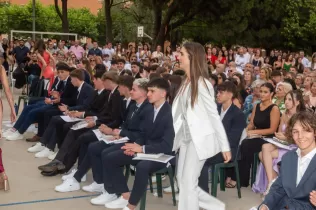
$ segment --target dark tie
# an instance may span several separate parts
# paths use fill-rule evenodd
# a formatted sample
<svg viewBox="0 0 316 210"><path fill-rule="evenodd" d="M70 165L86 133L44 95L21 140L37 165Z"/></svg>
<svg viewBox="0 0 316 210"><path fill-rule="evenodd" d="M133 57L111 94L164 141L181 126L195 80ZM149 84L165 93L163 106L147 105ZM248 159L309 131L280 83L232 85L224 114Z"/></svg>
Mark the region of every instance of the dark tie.
<svg viewBox="0 0 316 210"><path fill-rule="evenodd" d="M112 95L112 91L109 95L108 99L108 103L110 100Z"/></svg>
<svg viewBox="0 0 316 210"><path fill-rule="evenodd" d="M130 119L132 119L132 118L139 108L140 107L136 106L132 114Z"/></svg>
<svg viewBox="0 0 316 210"><path fill-rule="evenodd" d="M77 100L79 98L80 92L81 91L77 90Z"/></svg>

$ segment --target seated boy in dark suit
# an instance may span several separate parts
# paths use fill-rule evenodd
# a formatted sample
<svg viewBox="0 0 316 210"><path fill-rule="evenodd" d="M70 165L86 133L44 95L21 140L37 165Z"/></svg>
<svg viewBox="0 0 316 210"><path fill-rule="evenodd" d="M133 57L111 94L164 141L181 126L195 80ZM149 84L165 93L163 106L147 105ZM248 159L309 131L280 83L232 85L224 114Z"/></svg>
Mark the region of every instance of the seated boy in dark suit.
<svg viewBox="0 0 316 210"><path fill-rule="evenodd" d="M217 93L218 111L220 116L225 130L229 141L232 155L233 159L235 158L240 140L241 135L243 131L246 126L246 123L244 119L244 115L242 111L232 103L233 96L235 96L236 92L236 86L232 82L226 81L218 86L217 91L219 92ZM206 161L201 173L199 180L199 185L204 191L209 192L208 183L208 169L213 165L224 162L224 157L223 159L222 153L218 153L218 154L210 158Z"/></svg>

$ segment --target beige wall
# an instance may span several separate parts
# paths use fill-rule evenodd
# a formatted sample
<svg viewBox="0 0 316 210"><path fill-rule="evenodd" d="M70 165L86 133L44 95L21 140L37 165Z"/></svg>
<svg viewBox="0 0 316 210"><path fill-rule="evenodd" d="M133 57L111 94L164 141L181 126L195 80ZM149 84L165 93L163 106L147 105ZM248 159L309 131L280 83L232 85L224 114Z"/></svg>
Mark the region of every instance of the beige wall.
<svg viewBox="0 0 316 210"><path fill-rule="evenodd" d="M71 8L81 8L85 7L89 9L93 14L97 14L98 10L102 8L102 5L100 0L68 0L68 7ZM11 3L20 5L23 4L29 4L27 3L31 0L10 0ZM42 4L46 5L50 5L54 3L54 1L52 0L39 0ZM61 1L59 1L60 7L61 5ZM2 1L4 0L0 0L0 2Z"/></svg>

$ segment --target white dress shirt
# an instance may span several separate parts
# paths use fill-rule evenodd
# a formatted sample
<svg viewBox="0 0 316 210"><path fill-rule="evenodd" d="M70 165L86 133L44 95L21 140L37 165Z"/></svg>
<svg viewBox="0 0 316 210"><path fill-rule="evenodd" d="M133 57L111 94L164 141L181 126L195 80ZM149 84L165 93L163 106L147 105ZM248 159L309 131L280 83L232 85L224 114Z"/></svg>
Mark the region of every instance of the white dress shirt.
<svg viewBox="0 0 316 210"><path fill-rule="evenodd" d="M126 107L127 109L131 101L131 97L127 98L124 98L125 101L126 99Z"/></svg>
<svg viewBox="0 0 316 210"><path fill-rule="evenodd" d="M154 108L154 115L153 122L154 122L160 110L164 104L165 103L167 102L165 102L161 104L158 108Z"/></svg>
<svg viewBox="0 0 316 210"><path fill-rule="evenodd" d="M83 81L82 84L78 87L77 92L78 90L77 98L78 98L81 90L84 83Z"/></svg>
<svg viewBox="0 0 316 210"><path fill-rule="evenodd" d="M316 153L316 148L313 149L313 150L304 156L302 158L301 154L301 150L299 149L298 148L296 152L298 156L297 169L298 170L297 173L296 185L297 187L307 169L311 161L315 155Z"/></svg>
<svg viewBox="0 0 316 210"><path fill-rule="evenodd" d="M223 107L222 105L221 110L220 117L222 121L225 116L228 110L230 109L231 105L225 110L224 112Z"/></svg>

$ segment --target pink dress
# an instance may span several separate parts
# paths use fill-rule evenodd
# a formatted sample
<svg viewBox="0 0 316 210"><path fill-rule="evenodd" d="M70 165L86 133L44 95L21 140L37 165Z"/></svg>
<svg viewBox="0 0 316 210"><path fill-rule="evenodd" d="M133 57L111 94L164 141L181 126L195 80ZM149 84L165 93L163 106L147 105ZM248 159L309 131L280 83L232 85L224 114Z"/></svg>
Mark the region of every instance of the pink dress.
<svg viewBox="0 0 316 210"><path fill-rule="evenodd" d="M51 89L52 86L54 81L54 74L52 66L50 66L50 56L48 52L44 51L43 55L42 55L47 65L43 72L42 76L46 79L49 79L50 81L50 85L49 89ZM40 64L41 69L43 65L42 63L41 63Z"/></svg>

